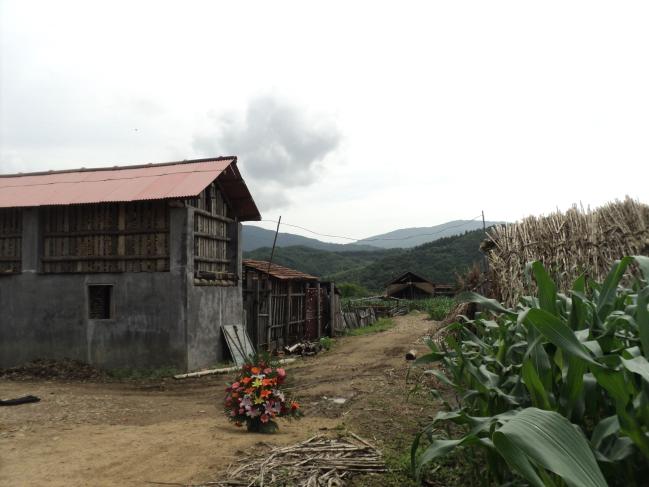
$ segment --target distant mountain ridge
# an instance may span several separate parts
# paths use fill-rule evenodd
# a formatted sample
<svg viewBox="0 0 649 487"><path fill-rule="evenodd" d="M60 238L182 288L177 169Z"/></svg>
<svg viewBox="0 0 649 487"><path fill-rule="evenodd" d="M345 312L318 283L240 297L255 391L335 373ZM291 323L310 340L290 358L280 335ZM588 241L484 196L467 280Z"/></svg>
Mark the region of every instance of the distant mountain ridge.
<svg viewBox="0 0 649 487"><path fill-rule="evenodd" d="M289 233L279 232L276 245L278 247L301 246L321 250L325 250L333 252L355 251L362 250L368 251L379 249L375 246L350 244L339 244L321 241L317 239ZM275 230L269 230L249 224L244 224L242 231L242 243L243 251L247 252L266 247L272 247L275 234Z"/></svg>
<svg viewBox="0 0 649 487"><path fill-rule="evenodd" d="M469 231L478 230L483 228L483 224L481 220L454 220L442 224L429 227L414 227L399 229L386 233L373 236L356 242L356 244L366 244L382 248L411 248L443 238L462 234ZM504 222L485 221L486 228Z"/></svg>
<svg viewBox="0 0 649 487"><path fill-rule="evenodd" d="M460 235L466 232L482 228L482 221L472 220L457 220L430 227L415 227L400 229L366 238L351 244L339 244L326 242L316 239L290 233L279 232L276 247L299 246L334 252L367 251L382 249L411 248L443 238L456 235ZM266 229L252 225L244 224L242 234L242 244L244 253L266 247L272 247L276 231ZM490 226L501 223L489 221L485 225Z"/></svg>

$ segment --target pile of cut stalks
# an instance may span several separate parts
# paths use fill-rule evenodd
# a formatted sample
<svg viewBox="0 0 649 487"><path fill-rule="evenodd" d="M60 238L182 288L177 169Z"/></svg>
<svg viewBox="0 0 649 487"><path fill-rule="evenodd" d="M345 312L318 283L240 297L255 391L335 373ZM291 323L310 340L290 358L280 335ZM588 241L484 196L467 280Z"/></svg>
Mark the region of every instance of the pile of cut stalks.
<svg viewBox="0 0 649 487"><path fill-rule="evenodd" d="M255 487L289 486L310 487L338 487L345 486L351 477L358 474L379 473L387 471L379 450L356 434L349 432L350 438L329 438L324 435L317 435L303 442L286 447L273 448L266 457L261 456L245 458L230 467L223 480L202 484L222 487L244 486Z"/></svg>

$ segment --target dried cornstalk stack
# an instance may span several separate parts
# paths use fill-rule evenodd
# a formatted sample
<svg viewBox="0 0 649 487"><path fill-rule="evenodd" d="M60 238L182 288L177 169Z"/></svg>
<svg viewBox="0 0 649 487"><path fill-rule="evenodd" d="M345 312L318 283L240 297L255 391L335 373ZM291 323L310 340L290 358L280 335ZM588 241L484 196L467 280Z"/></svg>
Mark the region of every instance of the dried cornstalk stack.
<svg viewBox="0 0 649 487"><path fill-rule="evenodd" d="M508 305L513 306L521 296L533 292L525 275L525 266L531 261L540 260L555 280L560 290L567 291L576 277L583 273L592 279L603 280L615 260L627 255L649 255L649 207L627 197L623 202L615 201L593 211L573 207L565 213L554 213L544 217L529 217L516 224L495 227L489 234L490 240L485 247L488 255L496 297Z"/></svg>
<svg viewBox="0 0 649 487"><path fill-rule="evenodd" d="M331 439L323 435L317 435L305 441L291 446L272 449L267 456L256 455L241 460L229 469L226 478L209 484L226 487L235 485L264 487L290 485L298 487L337 487L346 485L348 480L354 475L366 473L378 473L387 471L380 452L374 446L351 432L352 438Z"/></svg>

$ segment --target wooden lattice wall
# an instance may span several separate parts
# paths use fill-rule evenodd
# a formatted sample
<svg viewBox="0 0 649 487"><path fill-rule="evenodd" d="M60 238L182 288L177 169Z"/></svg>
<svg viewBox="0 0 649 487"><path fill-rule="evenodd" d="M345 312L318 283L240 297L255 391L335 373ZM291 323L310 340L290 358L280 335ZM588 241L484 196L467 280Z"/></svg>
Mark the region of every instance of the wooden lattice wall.
<svg viewBox="0 0 649 487"><path fill-rule="evenodd" d="M169 271L169 211L167 201L140 201L142 202L112 203L47 207L41 208L42 250L41 256L42 272L47 273L145 272Z"/></svg>
<svg viewBox="0 0 649 487"><path fill-rule="evenodd" d="M188 200L189 204L194 207L194 262L195 276L200 279L215 280L236 281L237 277L235 266L236 256L233 251L229 251L231 239L229 235L233 225L237 225L235 220L229 216L231 212L228 204L215 182L208 187L198 197Z"/></svg>
<svg viewBox="0 0 649 487"><path fill-rule="evenodd" d="M9 208L2 208L0 211L0 274L5 274L20 273L22 269L22 213L21 209Z"/></svg>

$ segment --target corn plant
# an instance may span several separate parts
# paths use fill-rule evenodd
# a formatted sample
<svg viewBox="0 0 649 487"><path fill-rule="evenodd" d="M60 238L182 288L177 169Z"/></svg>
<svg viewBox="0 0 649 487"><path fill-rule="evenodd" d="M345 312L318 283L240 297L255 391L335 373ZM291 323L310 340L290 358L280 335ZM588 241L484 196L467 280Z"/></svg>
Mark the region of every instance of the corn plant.
<svg viewBox="0 0 649 487"><path fill-rule="evenodd" d="M649 258L638 256L617 261L603 283L588 282L583 276L576 279L569 293L561 293L539 261L529 264L529 270L537 285L537 296L524 296L516 308L510 309L474 293L467 293L460 299L480 304L485 311L472 320L465 319L451 325L445 341L439 344L429 341L430 353L417 360L418 365L437 363L429 372L456 394L456 405L446 402L449 411L440 412L429 426L416 437L412 447L412 466L415 474L420 475L424 466L461 447L482 447L486 452L488 473L483 482L513 485L525 482L535 486L566 486L645 485L649 474ZM638 278L631 288L620 287L620 282L633 262L645 279ZM454 423L466 434L453 439L442 433L444 423Z"/></svg>

